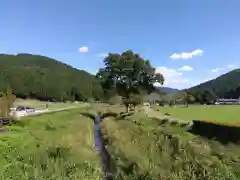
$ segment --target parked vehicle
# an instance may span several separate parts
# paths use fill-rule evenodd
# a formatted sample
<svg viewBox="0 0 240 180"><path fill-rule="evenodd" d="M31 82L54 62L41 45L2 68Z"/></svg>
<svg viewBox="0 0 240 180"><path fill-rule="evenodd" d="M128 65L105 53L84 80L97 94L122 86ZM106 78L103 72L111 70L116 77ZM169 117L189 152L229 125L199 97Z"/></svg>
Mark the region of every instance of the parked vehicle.
<svg viewBox="0 0 240 180"><path fill-rule="evenodd" d="M35 112L35 109L30 107L18 106L16 109L16 111L24 111L28 113L31 112Z"/></svg>
<svg viewBox="0 0 240 180"><path fill-rule="evenodd" d="M16 109L16 111L21 111L25 110L25 107L23 106L18 106Z"/></svg>
<svg viewBox="0 0 240 180"><path fill-rule="evenodd" d="M35 109L33 108L27 107L25 108L26 112L35 112Z"/></svg>

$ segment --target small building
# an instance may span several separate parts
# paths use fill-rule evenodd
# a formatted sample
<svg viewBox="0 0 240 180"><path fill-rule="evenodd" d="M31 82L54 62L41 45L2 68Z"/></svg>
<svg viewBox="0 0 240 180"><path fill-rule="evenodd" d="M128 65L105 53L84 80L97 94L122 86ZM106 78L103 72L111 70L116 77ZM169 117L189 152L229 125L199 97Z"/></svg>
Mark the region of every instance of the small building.
<svg viewBox="0 0 240 180"><path fill-rule="evenodd" d="M240 99L216 99L218 100L214 103L217 104L240 104Z"/></svg>

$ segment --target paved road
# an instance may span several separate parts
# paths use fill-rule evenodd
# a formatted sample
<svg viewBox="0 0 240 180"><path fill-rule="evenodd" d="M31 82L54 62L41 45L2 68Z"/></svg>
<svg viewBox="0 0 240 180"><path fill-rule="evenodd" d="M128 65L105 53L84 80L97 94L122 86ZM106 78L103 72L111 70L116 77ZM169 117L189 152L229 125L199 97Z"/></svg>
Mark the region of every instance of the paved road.
<svg viewBox="0 0 240 180"><path fill-rule="evenodd" d="M16 113L15 116L20 118L21 117L30 116L34 116L36 115L49 113L62 111L72 109L84 107L89 106L89 104L87 103L83 104L80 106L78 106L63 108L53 110L45 109L39 110L35 110L34 112L18 111L14 112Z"/></svg>

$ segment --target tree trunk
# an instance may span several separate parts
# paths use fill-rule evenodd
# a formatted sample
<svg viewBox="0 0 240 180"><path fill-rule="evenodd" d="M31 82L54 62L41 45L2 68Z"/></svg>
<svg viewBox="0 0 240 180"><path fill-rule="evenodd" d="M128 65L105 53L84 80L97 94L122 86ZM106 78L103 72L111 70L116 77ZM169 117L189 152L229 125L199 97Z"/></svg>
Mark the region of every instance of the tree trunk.
<svg viewBox="0 0 240 180"><path fill-rule="evenodd" d="M130 112L129 111L129 104L127 104L125 105L126 109L126 113Z"/></svg>

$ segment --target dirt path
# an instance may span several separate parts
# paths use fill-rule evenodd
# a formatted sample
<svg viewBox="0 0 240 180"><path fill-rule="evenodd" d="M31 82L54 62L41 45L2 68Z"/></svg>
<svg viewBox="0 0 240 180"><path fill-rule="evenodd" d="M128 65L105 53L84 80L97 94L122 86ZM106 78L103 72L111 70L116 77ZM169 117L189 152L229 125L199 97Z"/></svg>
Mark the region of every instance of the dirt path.
<svg viewBox="0 0 240 180"><path fill-rule="evenodd" d="M22 111L16 112L16 114L15 115L20 118L23 117L30 116L34 116L36 115L50 113L57 112L71 109L80 108L89 106L90 105L86 103L79 106L77 106L71 107L63 108L52 110L47 109L37 110L33 112L24 112L26 111L20 112Z"/></svg>

